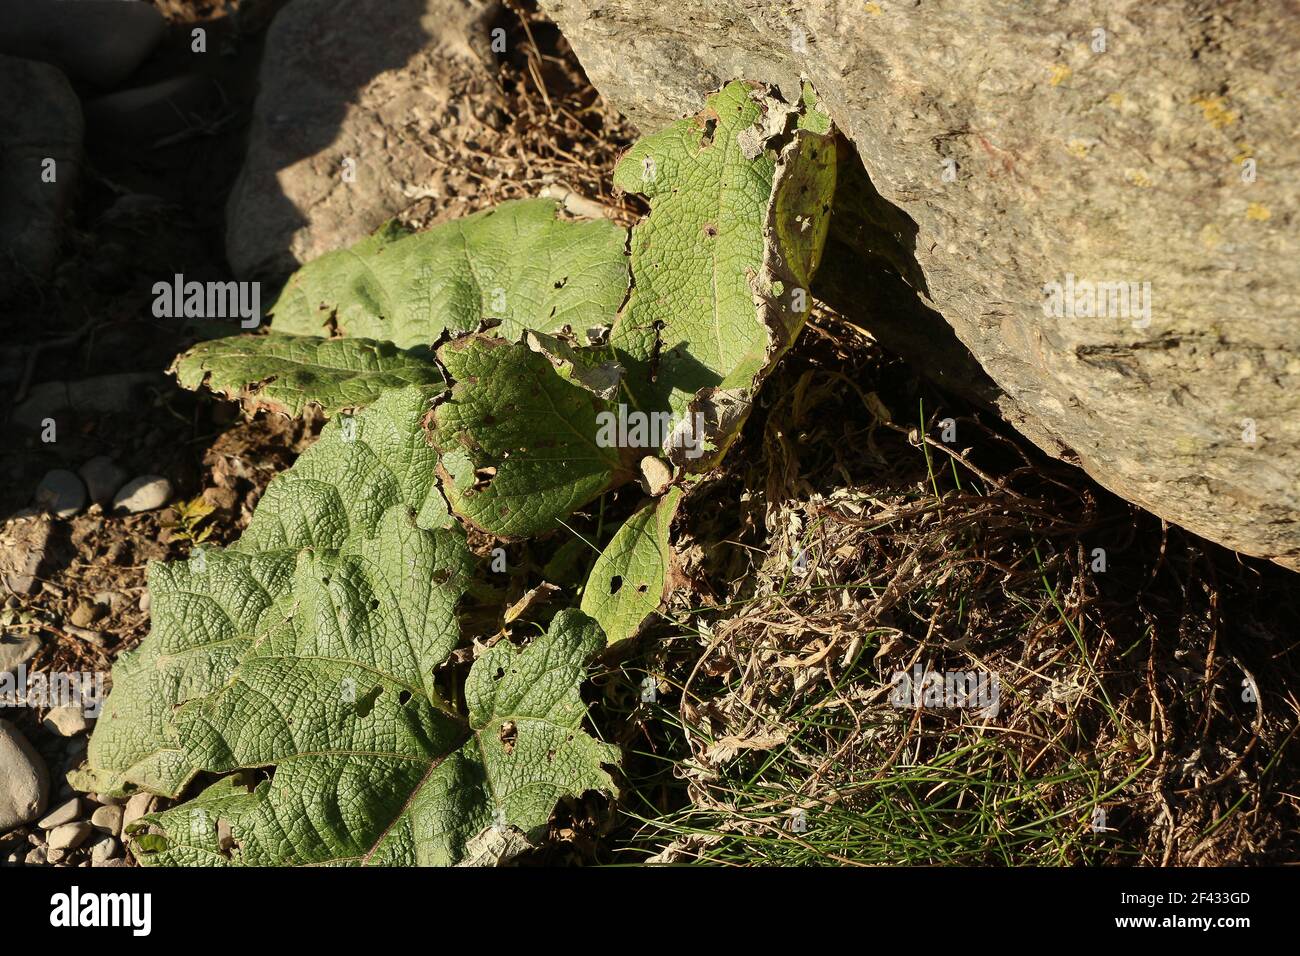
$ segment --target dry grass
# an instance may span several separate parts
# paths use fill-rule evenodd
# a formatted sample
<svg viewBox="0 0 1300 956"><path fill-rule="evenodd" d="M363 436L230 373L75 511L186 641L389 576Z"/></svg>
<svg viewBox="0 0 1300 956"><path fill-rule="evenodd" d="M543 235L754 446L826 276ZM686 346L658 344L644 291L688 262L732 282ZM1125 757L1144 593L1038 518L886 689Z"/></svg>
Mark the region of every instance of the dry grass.
<svg viewBox="0 0 1300 956"><path fill-rule="evenodd" d="M824 315L765 388L766 414L755 416L726 476L697 492L689 507L694 544L684 556L700 588L663 628L648 668L665 692L624 740L642 753L632 770L633 813L642 821L632 843L660 859L734 863L1119 863L1203 865L1285 861L1294 857L1297 829L1294 671L1295 591L1287 572L1225 552L1114 499L1073 469L1044 459L1017 437L942 399L834 317ZM994 674L1001 692L995 717L969 708L897 708L889 700L891 677L915 668ZM940 421L955 418L957 442L944 443Z"/></svg>

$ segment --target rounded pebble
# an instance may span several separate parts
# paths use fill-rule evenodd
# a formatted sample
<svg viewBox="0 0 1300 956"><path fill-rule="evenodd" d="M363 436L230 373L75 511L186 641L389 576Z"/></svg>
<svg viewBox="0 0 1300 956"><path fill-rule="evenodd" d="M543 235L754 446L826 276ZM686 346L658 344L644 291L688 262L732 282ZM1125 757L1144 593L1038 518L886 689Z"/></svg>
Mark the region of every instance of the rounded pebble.
<svg viewBox="0 0 1300 956"><path fill-rule="evenodd" d="M170 481L164 477L156 475L143 475L132 480L119 490L113 500L113 509L130 513L141 513L162 507L171 497L172 491Z"/></svg>
<svg viewBox="0 0 1300 956"><path fill-rule="evenodd" d="M65 469L55 469L46 473L37 488L35 495L36 504L61 518L69 518L77 514L85 507L87 500L86 490L80 478L74 473Z"/></svg>

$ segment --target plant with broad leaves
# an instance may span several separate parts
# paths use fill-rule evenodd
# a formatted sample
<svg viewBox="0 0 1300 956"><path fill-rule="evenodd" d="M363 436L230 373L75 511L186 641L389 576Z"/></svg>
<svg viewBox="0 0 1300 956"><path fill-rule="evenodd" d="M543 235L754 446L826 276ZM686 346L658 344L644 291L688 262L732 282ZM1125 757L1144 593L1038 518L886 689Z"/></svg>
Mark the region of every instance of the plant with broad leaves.
<svg viewBox="0 0 1300 956"><path fill-rule="evenodd" d="M698 477L718 465L743 424L756 392L804 323L835 184L834 135L809 90L792 106L761 88L736 81L710 97L703 112L638 141L613 172L616 186L646 195L651 212L629 232L609 221L570 221L551 200L516 201L413 235L391 226L300 268L271 309L270 333L204 342L178 357L172 369L180 383L241 400L247 408L296 415L314 405L332 417L316 443L270 485L237 543L150 568L153 628L142 645L121 656L77 786L109 794L145 790L184 801L140 821L130 839L143 863L230 865L480 863L528 845L563 796L612 789L617 752L585 731L581 686L589 659L605 645L636 636L674 587L673 524ZM612 536L582 588L580 607L563 610L522 650L497 633L464 668L462 606L482 566L466 537L517 540L550 535L578 510L642 474L651 496ZM622 415L669 423L652 441L602 441L602 423Z"/></svg>

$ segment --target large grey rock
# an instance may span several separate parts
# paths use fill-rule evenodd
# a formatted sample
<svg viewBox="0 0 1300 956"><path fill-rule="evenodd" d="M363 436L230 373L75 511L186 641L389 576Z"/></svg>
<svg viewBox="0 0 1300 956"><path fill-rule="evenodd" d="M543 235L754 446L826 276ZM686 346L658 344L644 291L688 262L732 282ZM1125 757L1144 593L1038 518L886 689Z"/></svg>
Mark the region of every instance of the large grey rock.
<svg viewBox="0 0 1300 956"><path fill-rule="evenodd" d="M5 21L0 27L0 52L54 63L70 74L101 86L114 86L128 77L154 49L166 30L166 20L152 4L139 0L6 0Z"/></svg>
<svg viewBox="0 0 1300 956"><path fill-rule="evenodd" d="M690 0L658 5L632 0L543 0L598 89L644 128L699 109L707 91L734 77L766 81L792 96L803 73L853 145L871 183L837 195L837 239L860 261L888 262L900 278L864 319L874 332L962 390L982 396L1048 452L1079 464L1109 489L1197 533L1244 552L1300 569L1300 241L1293 223L1300 190L1300 152L1295 149L1296 90L1300 88L1300 31L1286 5L1258 4L1226 11L1185 0L1167 4L1122 0L1101 7L1055 4L1048 12L1002 0L938 0L923 4L821 0L792 5L735 0ZM1150 316L1110 298L1099 316L1080 309L1045 312L1045 285L1077 281L1150 284ZM937 316L942 317L992 380L982 382Z"/></svg>
<svg viewBox="0 0 1300 956"><path fill-rule="evenodd" d="M44 811L49 795L49 776L44 761L22 734L7 721L0 719L0 832L5 832L36 819Z"/></svg>
<svg viewBox="0 0 1300 956"><path fill-rule="evenodd" d="M82 160L83 121L79 101L64 75L54 66L0 55L0 101L7 105L0 113L0 304L15 298L35 280L43 279L52 269L60 249L64 220L76 185Z"/></svg>
<svg viewBox="0 0 1300 956"><path fill-rule="evenodd" d="M235 273L246 276L286 272L300 263L356 241L424 195L439 169L429 150L433 133L445 124L456 125L455 112L470 106L483 110L492 104L494 86L486 64L491 58L490 19L499 8L492 0L297 0L277 14L268 32L246 161L228 202L227 256Z"/></svg>
<svg viewBox="0 0 1300 956"><path fill-rule="evenodd" d="M46 382L33 387L26 398L14 408L12 419L14 423L35 430L43 427L43 420L65 410L84 416L137 412L142 406L141 396L146 386L155 385L161 387L166 384L166 377L160 372L134 372L130 373L115 373L69 382L60 381Z"/></svg>

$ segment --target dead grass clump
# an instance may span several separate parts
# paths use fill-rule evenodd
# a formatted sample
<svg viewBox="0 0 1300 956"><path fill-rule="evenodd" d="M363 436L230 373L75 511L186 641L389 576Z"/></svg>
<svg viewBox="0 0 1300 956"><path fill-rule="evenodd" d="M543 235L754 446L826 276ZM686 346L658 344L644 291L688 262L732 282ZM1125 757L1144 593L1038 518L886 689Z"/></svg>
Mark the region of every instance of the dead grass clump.
<svg viewBox="0 0 1300 956"><path fill-rule="evenodd" d="M1285 571L1243 559L1162 523L1100 490L1078 471L1045 459L968 409L944 403L905 370L825 316L766 389L770 405L750 424L734 475L700 491L691 506L696 544L685 557L701 588L679 611L690 628L665 644L654 669L666 691L654 709L680 733L680 747L658 742L642 760L640 845L662 860L703 859L716 862L1229 864L1290 859L1296 846L1294 649L1295 591ZM890 699L899 673L965 675L997 698L900 706ZM669 751L686 762L676 777L686 798L674 807L670 776L653 768Z"/></svg>

